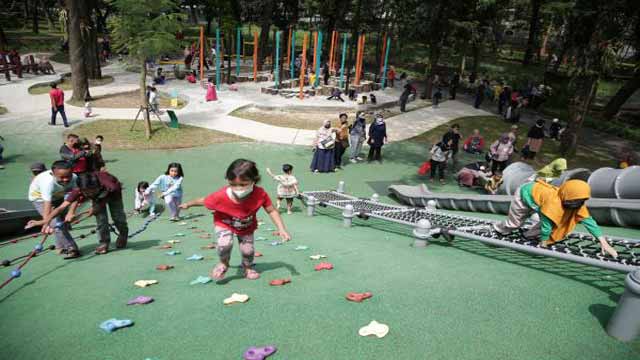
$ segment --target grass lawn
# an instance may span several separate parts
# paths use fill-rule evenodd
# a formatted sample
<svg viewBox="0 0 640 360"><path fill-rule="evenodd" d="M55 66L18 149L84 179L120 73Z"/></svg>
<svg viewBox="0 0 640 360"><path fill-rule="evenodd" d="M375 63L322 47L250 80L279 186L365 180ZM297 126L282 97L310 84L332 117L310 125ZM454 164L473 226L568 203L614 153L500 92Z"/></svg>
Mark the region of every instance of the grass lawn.
<svg viewBox="0 0 640 360"><path fill-rule="evenodd" d="M98 135L104 136L105 142L110 149L128 149L132 150L149 149L173 149L199 147L217 143L238 142L249 142L253 140L230 134L188 125L180 125L179 129L168 128L156 121L152 121L152 140L146 140L144 132L144 123L141 119L137 121L134 130L130 131L134 120L96 120L80 125L69 131L92 140Z"/></svg>
<svg viewBox="0 0 640 360"><path fill-rule="evenodd" d="M36 95L45 94L49 92L51 88L49 83L43 83L34 85L29 88L29 94ZM112 83L115 79L109 75L105 75L100 79L89 79L89 87L95 87L100 86ZM72 90L72 84L71 80L69 76L64 77L62 81L58 83L58 87L65 91Z"/></svg>
<svg viewBox="0 0 640 360"><path fill-rule="evenodd" d="M511 124L506 122L499 117L493 116L480 116L455 119L447 124L441 125L408 141L432 144L440 140L450 125L456 123L461 125L461 131L464 136L463 140L476 128L480 130L484 138L487 149L501 134L509 131ZM576 156L567 159L569 168L587 168L594 169L607 166L615 166L616 162L615 153L604 143L583 143L579 146ZM544 141L542 149L534 161L526 160L535 168L539 168L560 156L558 150L559 142L547 138ZM516 148L521 149L526 141L526 135L529 129L521 124ZM462 159L470 162L477 161L475 157L461 151ZM522 161L519 154L515 154L512 161Z"/></svg>

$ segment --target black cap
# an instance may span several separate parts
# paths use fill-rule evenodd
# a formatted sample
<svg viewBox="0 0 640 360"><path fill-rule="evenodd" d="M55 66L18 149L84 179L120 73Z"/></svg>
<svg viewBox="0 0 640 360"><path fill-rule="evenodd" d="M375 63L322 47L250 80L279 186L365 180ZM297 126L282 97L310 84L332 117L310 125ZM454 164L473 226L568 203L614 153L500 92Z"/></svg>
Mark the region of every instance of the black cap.
<svg viewBox="0 0 640 360"><path fill-rule="evenodd" d="M36 162L36 163L31 164L30 169L32 171L38 171L42 172L47 170L45 164L44 164L40 162Z"/></svg>

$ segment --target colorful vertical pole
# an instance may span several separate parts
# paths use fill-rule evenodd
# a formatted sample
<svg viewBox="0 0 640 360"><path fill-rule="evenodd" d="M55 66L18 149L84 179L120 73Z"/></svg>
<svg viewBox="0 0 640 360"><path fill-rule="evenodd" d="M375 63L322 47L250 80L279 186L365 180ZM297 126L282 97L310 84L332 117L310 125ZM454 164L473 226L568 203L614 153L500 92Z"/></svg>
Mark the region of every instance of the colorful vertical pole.
<svg viewBox="0 0 640 360"><path fill-rule="evenodd" d="M389 51L391 39L391 37L387 38L385 54L384 61L384 65L383 69L381 85L384 90L386 83L386 77L388 62Z"/></svg>
<svg viewBox="0 0 640 360"><path fill-rule="evenodd" d="M287 54L285 66L284 66L285 68L289 66L291 59L291 42L292 28L290 25L288 35L287 50Z"/></svg>
<svg viewBox="0 0 640 360"><path fill-rule="evenodd" d="M276 31L276 43L275 64L274 75L275 81L275 88L278 89L279 87L279 69L280 49L280 37L281 31Z"/></svg>
<svg viewBox="0 0 640 360"><path fill-rule="evenodd" d="M340 73L340 87L342 88L344 85L344 70L346 54L347 46L347 39L348 35L346 32L344 35L343 33L343 38L342 55Z"/></svg>
<svg viewBox="0 0 640 360"><path fill-rule="evenodd" d="M359 77L360 71L359 70L360 64L360 59L362 43L362 35L358 35L357 46L356 62L355 67L355 80L354 84L359 86Z"/></svg>
<svg viewBox="0 0 640 360"><path fill-rule="evenodd" d="M306 54L308 38L308 34L306 32L304 35L303 46L301 63L300 76L300 88L299 97L302 101L304 98L304 92L303 94L306 68Z"/></svg>
<svg viewBox="0 0 640 360"><path fill-rule="evenodd" d="M296 45L296 41L295 36L296 38L296 32L294 31L292 32L291 47L291 56L292 54L291 60L289 65L290 67L290 78L293 79L295 75L295 60L296 56L295 53Z"/></svg>
<svg viewBox="0 0 640 360"><path fill-rule="evenodd" d="M314 32L313 34L314 40L313 38L314 43L313 54L313 64L312 68L314 69L315 72L317 61L317 57L316 59L317 54L318 38L318 32ZM316 75L317 77L317 74Z"/></svg>
<svg viewBox="0 0 640 360"><path fill-rule="evenodd" d="M334 49L336 45L336 32L337 31L333 30L331 40L330 52L329 57L329 66L330 70L333 69L334 63Z"/></svg>
<svg viewBox="0 0 640 360"><path fill-rule="evenodd" d="M241 56L241 28L237 26L236 37L236 76L240 76Z"/></svg>
<svg viewBox="0 0 640 360"><path fill-rule="evenodd" d="M204 78L204 32L204 28L202 25L200 28L200 60L200 77L201 83Z"/></svg>
<svg viewBox="0 0 640 360"><path fill-rule="evenodd" d="M220 44L220 30L218 27L216 30L216 65L216 89L218 90L220 89L221 79L221 62L220 57L221 59Z"/></svg>
<svg viewBox="0 0 640 360"><path fill-rule="evenodd" d="M385 33L383 37L383 45L380 57L380 71L384 70L383 69L384 60L386 51L387 43L387 34Z"/></svg>
<svg viewBox="0 0 640 360"><path fill-rule="evenodd" d="M314 86L318 86L320 81L321 70L322 44L322 40L323 36L322 31L318 31L317 44L317 60L315 73L316 73L315 81Z"/></svg>
<svg viewBox="0 0 640 360"><path fill-rule="evenodd" d="M253 74L254 82L258 81L257 77L258 59L258 35L257 31L254 31L254 41L253 62Z"/></svg>

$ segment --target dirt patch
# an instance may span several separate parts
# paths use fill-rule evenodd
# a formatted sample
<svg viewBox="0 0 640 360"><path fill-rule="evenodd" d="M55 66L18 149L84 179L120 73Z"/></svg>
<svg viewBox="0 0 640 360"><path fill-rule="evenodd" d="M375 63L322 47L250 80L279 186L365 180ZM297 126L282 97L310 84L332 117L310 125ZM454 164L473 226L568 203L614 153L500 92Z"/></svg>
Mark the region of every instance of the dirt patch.
<svg viewBox="0 0 640 360"><path fill-rule="evenodd" d="M318 109L295 109L279 108L269 109L252 106L249 106L233 111L230 115L271 125L283 127L312 130L316 130L322 126L325 120L331 120L333 126L338 125L338 117L341 112L330 109L316 108ZM372 112L381 113L386 119L401 114L398 105L390 108L375 110ZM417 100L407 104L407 110L410 111L432 105L429 101ZM355 110L346 111L351 123L355 118ZM368 121L372 121L371 116L369 113L366 117Z"/></svg>
<svg viewBox="0 0 640 360"><path fill-rule="evenodd" d="M138 108L140 105L140 94L139 90L103 95L94 97L90 105L94 108ZM187 105L187 102L179 98L177 106L172 106L170 97L168 94L160 92L159 95L159 107L162 109L180 109ZM84 103L80 104L73 104L77 106L84 106Z"/></svg>
<svg viewBox="0 0 640 360"><path fill-rule="evenodd" d="M37 84L32 86L28 89L29 94L35 95L46 94L51 90L50 83L45 83L43 84ZM95 87L104 85L112 83L114 80L113 76L106 75L99 79L89 79L89 87ZM63 78L61 82L58 82L58 88L67 91L72 89L72 85L70 77L67 76Z"/></svg>
<svg viewBox="0 0 640 360"><path fill-rule="evenodd" d="M149 141L145 137L143 121L137 121L134 130L130 130L133 124L133 120L98 120L80 125L69 131L92 140L98 135L102 135L105 139L105 146L111 149L133 150L138 149L173 149L199 147L217 143L240 142L249 142L253 140L230 134L188 125L180 125L179 129L169 128L156 121L152 122L152 136Z"/></svg>

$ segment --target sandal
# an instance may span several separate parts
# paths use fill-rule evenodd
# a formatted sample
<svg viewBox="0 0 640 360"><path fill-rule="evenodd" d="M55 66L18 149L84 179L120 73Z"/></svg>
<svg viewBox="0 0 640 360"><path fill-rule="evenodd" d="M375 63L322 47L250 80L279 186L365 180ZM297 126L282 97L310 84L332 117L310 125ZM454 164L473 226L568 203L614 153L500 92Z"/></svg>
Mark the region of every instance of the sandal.
<svg viewBox="0 0 640 360"><path fill-rule="evenodd" d="M226 273L229 267L221 263L218 263L211 271L211 277L217 280L221 280L224 279Z"/></svg>
<svg viewBox="0 0 640 360"><path fill-rule="evenodd" d="M70 249L66 251L66 256L63 257L64 260L68 260L72 259L79 258L81 255L79 251L75 249Z"/></svg>
<svg viewBox="0 0 640 360"><path fill-rule="evenodd" d="M104 244L102 244L97 247L94 252L95 252L96 255L100 255L107 254L108 252L108 245Z"/></svg>
<svg viewBox="0 0 640 360"><path fill-rule="evenodd" d="M251 268L245 268L245 278L251 280L256 280L260 278L260 274L258 272Z"/></svg>

